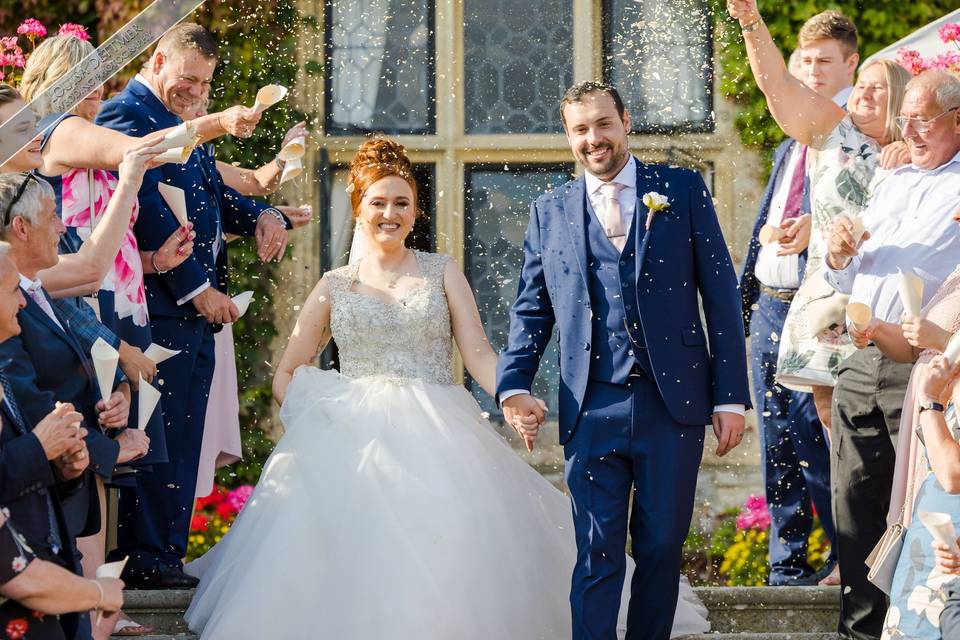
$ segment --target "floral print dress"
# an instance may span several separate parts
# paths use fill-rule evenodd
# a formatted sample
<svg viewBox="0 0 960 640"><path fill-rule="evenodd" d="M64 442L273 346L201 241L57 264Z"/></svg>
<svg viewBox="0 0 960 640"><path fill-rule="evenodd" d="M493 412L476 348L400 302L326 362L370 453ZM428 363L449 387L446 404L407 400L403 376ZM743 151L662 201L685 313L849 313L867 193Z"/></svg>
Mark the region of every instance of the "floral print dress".
<svg viewBox="0 0 960 640"><path fill-rule="evenodd" d="M877 172L880 148L876 141L859 131L848 114L818 148L808 154L808 175L810 179L810 199L812 211L812 228L803 283L792 303L784 325L777 367L777 382L797 391L810 391L812 385L835 386L840 363L856 350L843 326L816 336L804 330L810 324L805 316L804 304L821 295L836 295L824 281L818 292L805 285L814 278L823 279L829 234L834 221L838 216L863 216Z"/></svg>
<svg viewBox="0 0 960 640"><path fill-rule="evenodd" d="M16 602L0 596L0 640L61 640L65 637L57 616L45 614L28 609ZM0 513L0 586L4 585L25 570L35 557L24 539L13 529L8 520L8 512L3 509Z"/></svg>

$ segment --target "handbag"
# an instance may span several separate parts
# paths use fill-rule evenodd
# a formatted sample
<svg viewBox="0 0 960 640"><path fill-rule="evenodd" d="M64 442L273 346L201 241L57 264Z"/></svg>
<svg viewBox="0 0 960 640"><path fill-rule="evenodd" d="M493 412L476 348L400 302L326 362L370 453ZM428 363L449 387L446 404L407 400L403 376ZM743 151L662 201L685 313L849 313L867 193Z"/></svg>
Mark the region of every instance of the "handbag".
<svg viewBox="0 0 960 640"><path fill-rule="evenodd" d="M850 295L842 294L834 289L824 278L824 269L821 267L807 277L798 290L795 300L801 304L798 312L804 320L797 325L805 335L800 336L806 338L814 338L825 332L845 324L845 310Z"/></svg>
<svg viewBox="0 0 960 640"><path fill-rule="evenodd" d="M868 580L889 596L892 589L894 575L897 567L904 543L906 528L903 523L905 512L906 498L905 503L901 508L897 521L889 525L877 544L865 560L865 564L869 567ZM917 473L914 473L909 482L906 496L912 496Z"/></svg>

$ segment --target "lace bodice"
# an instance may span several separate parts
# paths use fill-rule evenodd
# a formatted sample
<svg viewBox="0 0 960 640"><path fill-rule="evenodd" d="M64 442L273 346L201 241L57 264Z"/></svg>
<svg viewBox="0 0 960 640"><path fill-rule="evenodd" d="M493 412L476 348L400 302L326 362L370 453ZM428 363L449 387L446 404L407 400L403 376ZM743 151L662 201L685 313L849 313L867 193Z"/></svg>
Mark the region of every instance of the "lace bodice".
<svg viewBox="0 0 960 640"><path fill-rule="evenodd" d="M331 293L331 331L339 351L341 373L352 378L380 377L397 381L418 380L438 384L452 384L452 337L449 311L443 284L443 273L450 256L419 252L414 253L424 281L397 302L388 302L354 290L359 264L336 269L327 274Z"/></svg>

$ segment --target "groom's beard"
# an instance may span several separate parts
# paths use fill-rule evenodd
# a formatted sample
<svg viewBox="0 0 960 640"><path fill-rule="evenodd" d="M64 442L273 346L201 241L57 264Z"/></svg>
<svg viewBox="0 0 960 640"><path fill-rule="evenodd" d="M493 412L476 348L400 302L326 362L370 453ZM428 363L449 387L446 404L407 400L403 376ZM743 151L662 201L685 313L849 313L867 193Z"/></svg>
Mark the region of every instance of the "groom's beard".
<svg viewBox="0 0 960 640"><path fill-rule="evenodd" d="M621 146L613 144L605 144L582 149L578 159L585 168L593 175L599 177L612 179L626 163L629 154L626 146ZM590 152L604 149L608 151L607 155L601 159L595 159L589 155Z"/></svg>

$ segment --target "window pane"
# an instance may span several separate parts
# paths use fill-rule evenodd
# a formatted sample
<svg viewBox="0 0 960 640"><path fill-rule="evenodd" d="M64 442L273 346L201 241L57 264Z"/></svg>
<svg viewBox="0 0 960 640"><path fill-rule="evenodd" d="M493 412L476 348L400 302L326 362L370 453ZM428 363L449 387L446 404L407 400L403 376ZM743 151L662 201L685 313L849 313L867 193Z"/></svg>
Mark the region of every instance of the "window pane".
<svg viewBox="0 0 960 640"><path fill-rule="evenodd" d="M572 165L491 166L473 165L466 172L465 268L467 276L476 297L483 325L494 349L498 351L505 347L509 331L509 309L516 297L518 279L523 260L523 239L529 220L530 203L541 193L568 180L573 169ZM554 338L543 357L533 392L544 398L549 406L555 408L559 381L558 357ZM495 403L472 379L466 384L484 409L494 416L500 415Z"/></svg>
<svg viewBox="0 0 960 640"><path fill-rule="evenodd" d="M604 25L605 75L609 82L618 88L632 116L634 132L651 132L675 130L712 131L714 123L712 112L712 30L710 13L705 0L605 0Z"/></svg>
<svg viewBox="0 0 960 640"><path fill-rule="evenodd" d="M464 21L465 122L467 133L533 133L558 132L562 130L557 110L562 94L572 82L572 0L464 0Z"/></svg>
<svg viewBox="0 0 960 640"><path fill-rule="evenodd" d="M327 133L343 134L379 131L390 133L432 133L434 125L433 3L429 0L338 0L327 4L328 27L327 58Z"/></svg>

